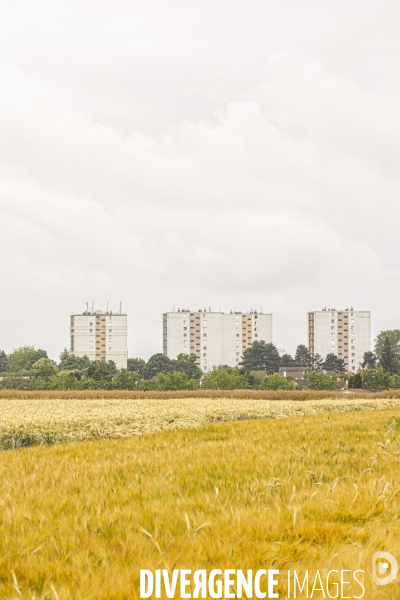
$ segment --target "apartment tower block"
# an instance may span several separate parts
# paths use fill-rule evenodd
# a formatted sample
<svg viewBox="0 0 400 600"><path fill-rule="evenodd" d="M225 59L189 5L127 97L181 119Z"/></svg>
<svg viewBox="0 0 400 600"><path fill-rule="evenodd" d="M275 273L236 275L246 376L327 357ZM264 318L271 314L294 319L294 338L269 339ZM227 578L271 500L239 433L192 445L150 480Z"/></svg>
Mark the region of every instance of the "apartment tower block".
<svg viewBox="0 0 400 600"><path fill-rule="evenodd" d="M205 372L210 371L212 367L222 364L233 367L238 366L245 350L256 340L263 340L268 343L272 342L272 314L266 314L252 310L248 313L234 312L226 313L213 311L209 308L195 312L185 309L169 312L163 314L163 353L173 360L180 354L196 354L198 366Z"/></svg>
<svg viewBox="0 0 400 600"><path fill-rule="evenodd" d="M308 313L308 331L309 351L311 355L319 354L324 359L328 353L333 353L344 360L346 370L357 372L362 361L364 353L371 350L371 311L356 311L352 308L343 310L325 309Z"/></svg>
<svg viewBox="0 0 400 600"><path fill-rule="evenodd" d="M91 310L88 309L81 314L71 314L70 319L70 346L71 354L81 357L87 355L91 361L106 361L113 360L118 369L127 368L127 360L128 356L127 343L127 314L121 311L117 313L111 311Z"/></svg>

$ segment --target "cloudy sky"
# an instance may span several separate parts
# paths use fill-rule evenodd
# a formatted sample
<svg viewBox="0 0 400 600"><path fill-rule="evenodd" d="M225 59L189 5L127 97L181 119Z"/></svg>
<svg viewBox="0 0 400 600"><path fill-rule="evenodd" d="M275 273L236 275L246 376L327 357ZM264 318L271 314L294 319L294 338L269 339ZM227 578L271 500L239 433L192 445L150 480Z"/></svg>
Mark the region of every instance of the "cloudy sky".
<svg viewBox="0 0 400 600"><path fill-rule="evenodd" d="M161 312L177 307L247 310L251 307L274 313L274 342L290 352L306 340L306 311L330 306L373 310L373 336L382 329L400 327L399 213L400 209L400 4L397 0L201 0L2 0L0 7L0 344L7 352L24 343L46 348L53 359L69 341L69 313L83 311L88 300L98 308L123 306L129 317L129 355L145 357L162 350Z"/></svg>

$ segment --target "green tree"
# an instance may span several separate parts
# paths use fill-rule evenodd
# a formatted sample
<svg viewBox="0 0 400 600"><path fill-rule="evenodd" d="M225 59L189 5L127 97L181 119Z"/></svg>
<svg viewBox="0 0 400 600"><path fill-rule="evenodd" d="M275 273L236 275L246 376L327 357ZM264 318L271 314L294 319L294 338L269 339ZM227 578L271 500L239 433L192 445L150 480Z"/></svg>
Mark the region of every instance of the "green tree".
<svg viewBox="0 0 400 600"><path fill-rule="evenodd" d="M336 376L330 376L323 373L315 371L311 371L305 375L308 383L308 388L312 390L333 390L337 389L336 381L337 381Z"/></svg>
<svg viewBox="0 0 400 600"><path fill-rule="evenodd" d="M117 389L133 390L138 389L138 386L141 379L141 375L136 372L131 372L127 369L122 369L118 374L118 375L114 380L114 387Z"/></svg>
<svg viewBox="0 0 400 600"><path fill-rule="evenodd" d="M49 384L50 389L61 390L72 390L85 389L84 384L70 371L60 371L52 377Z"/></svg>
<svg viewBox="0 0 400 600"><path fill-rule="evenodd" d="M295 365L295 362L292 356L291 355L286 353L280 357L280 367L291 367Z"/></svg>
<svg viewBox="0 0 400 600"><path fill-rule="evenodd" d="M355 374L350 375L348 382L348 388L351 389L361 389L363 386L361 373L357 373Z"/></svg>
<svg viewBox="0 0 400 600"><path fill-rule="evenodd" d="M400 363L400 329L395 329L393 330L386 330L379 333L375 340L374 346L375 344L374 350L377 357L380 363L382 357L382 353L386 338L389 338L391 348L396 355Z"/></svg>
<svg viewBox="0 0 400 600"><path fill-rule="evenodd" d="M175 371L178 371L186 374L189 379L200 379L203 374L202 370L196 365L197 358L196 354L179 354L176 360L172 360L172 365Z"/></svg>
<svg viewBox="0 0 400 600"><path fill-rule="evenodd" d="M263 370L268 374L279 371L280 359L279 353L276 347L273 343L267 343L263 341L254 341L244 352L241 366L248 371L259 371Z"/></svg>
<svg viewBox="0 0 400 600"><path fill-rule="evenodd" d="M390 340L389 336L386 336L381 352L380 359L380 366L388 373L392 375L398 373L399 369L399 357L397 353Z"/></svg>
<svg viewBox="0 0 400 600"><path fill-rule="evenodd" d="M385 372L381 365L374 369L367 369L362 372L362 387L365 389L373 389L380 390L389 389L391 385L391 375L387 372Z"/></svg>
<svg viewBox="0 0 400 600"><path fill-rule="evenodd" d="M173 372L161 373L157 374L157 389L161 391L174 390L183 390L188 389L189 385L189 379L186 373L178 371L171 371Z"/></svg>
<svg viewBox="0 0 400 600"><path fill-rule="evenodd" d="M140 358L128 358L127 363L127 367L128 371L133 372L139 373L141 376L143 373L143 369L146 365L146 361Z"/></svg>
<svg viewBox="0 0 400 600"><path fill-rule="evenodd" d="M88 356L84 355L83 357L79 357L72 354L65 348L60 354L59 357L60 361L58 366L60 371L75 371L82 372L90 366L90 360Z"/></svg>
<svg viewBox="0 0 400 600"><path fill-rule="evenodd" d="M326 357L324 362L322 364L323 369L327 371L333 371L337 373L343 373L345 370L345 365L344 360L340 359L333 353L329 353Z"/></svg>
<svg viewBox="0 0 400 600"><path fill-rule="evenodd" d="M298 345L295 355L294 360L296 366L300 366L310 368L312 368L313 363L313 359L308 349L305 345Z"/></svg>
<svg viewBox="0 0 400 600"><path fill-rule="evenodd" d="M42 358L48 358L46 351L41 349L36 349L32 346L23 346L13 350L9 357L9 361L8 370L11 372L18 373L29 372L35 362Z"/></svg>
<svg viewBox="0 0 400 600"><path fill-rule="evenodd" d="M7 356L4 351L3 349L1 352L0 350L0 372L6 372L8 369L8 361Z"/></svg>
<svg viewBox="0 0 400 600"><path fill-rule="evenodd" d="M143 368L143 377L147 380L157 376L158 373L165 373L170 372L174 370L174 365L169 357L161 353L157 353L149 358L146 364Z"/></svg>
<svg viewBox="0 0 400 600"><path fill-rule="evenodd" d="M324 367L323 366L324 361L323 360L321 356L317 353L312 357L312 370L318 371L322 371Z"/></svg>
<svg viewBox="0 0 400 600"><path fill-rule="evenodd" d="M219 389L224 390L245 389L249 389L249 382L246 374L240 372L236 369L232 369L230 372L220 367L212 369L213 371L205 376L202 384L202 388L207 389Z"/></svg>
<svg viewBox="0 0 400 600"><path fill-rule="evenodd" d="M117 371L116 366L114 361L110 360L111 361L92 361L89 366L85 373L86 377L90 378L96 381L100 381L111 380L113 375L115 375Z"/></svg>
<svg viewBox="0 0 400 600"><path fill-rule="evenodd" d="M364 353L363 357L363 361L360 365L362 369L375 369L377 365L377 357L372 351L368 351Z"/></svg>
<svg viewBox="0 0 400 600"><path fill-rule="evenodd" d="M31 370L32 375L42 378L46 379L51 377L58 372L58 368L55 362L48 358L41 358L32 365Z"/></svg>
<svg viewBox="0 0 400 600"><path fill-rule="evenodd" d="M262 384L262 389L267 390L292 390L296 388L296 384L293 380L289 380L286 378L277 374L274 374L267 376L263 379Z"/></svg>

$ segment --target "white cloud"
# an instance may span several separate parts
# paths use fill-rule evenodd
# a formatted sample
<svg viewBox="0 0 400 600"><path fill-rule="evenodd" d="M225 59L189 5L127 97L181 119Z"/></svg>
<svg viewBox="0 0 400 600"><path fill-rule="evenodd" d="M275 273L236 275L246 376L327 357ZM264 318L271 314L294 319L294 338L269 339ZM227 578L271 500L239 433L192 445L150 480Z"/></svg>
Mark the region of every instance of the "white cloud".
<svg viewBox="0 0 400 600"><path fill-rule="evenodd" d="M0 349L27 343L48 347L53 356L68 342L68 314L92 300L99 306L109 300L115 308L121 299L130 316L130 354L147 356L161 349L161 311L180 305L249 309L250 305L275 313L275 342L291 351L305 339L305 312L329 303L373 309L375 330L398 326L397 293L397 223L399 219L399 140L400 128L397 65L400 53L396 25L400 18L400 9L395 2L355 2L345 8L339 1L324 6L316 2L204 2L201 8L176 0L170 3L153 2L103 2L3 2L0 23L0 262L2 289L0 296Z"/></svg>

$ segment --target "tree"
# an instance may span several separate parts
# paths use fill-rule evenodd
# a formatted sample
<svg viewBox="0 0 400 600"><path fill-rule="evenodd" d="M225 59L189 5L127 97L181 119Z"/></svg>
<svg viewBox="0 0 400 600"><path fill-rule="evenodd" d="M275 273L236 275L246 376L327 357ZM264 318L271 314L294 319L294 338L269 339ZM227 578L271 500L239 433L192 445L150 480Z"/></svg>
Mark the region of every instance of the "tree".
<svg viewBox="0 0 400 600"><path fill-rule="evenodd" d="M291 367L295 365L295 362L292 356L291 355L286 353L280 357L280 367Z"/></svg>
<svg viewBox="0 0 400 600"><path fill-rule="evenodd" d="M56 363L52 360L48 358L41 358L32 365L31 372L35 377L39 377L47 379L51 377L57 373L58 369Z"/></svg>
<svg viewBox="0 0 400 600"><path fill-rule="evenodd" d="M249 382L246 374L240 373L237 369L233 369L229 372L222 368L218 367L204 377L203 381L202 388L207 389L219 389L224 390L245 389L249 389Z"/></svg>
<svg viewBox="0 0 400 600"><path fill-rule="evenodd" d="M298 345L295 355L294 360L296 366L300 366L310 368L312 369L313 359L308 349L305 345Z"/></svg>
<svg viewBox="0 0 400 600"><path fill-rule="evenodd" d="M264 370L268 375L279 370L280 360L279 352L273 343L267 343L263 341L254 341L244 352L241 366L248 371L256 371Z"/></svg>
<svg viewBox="0 0 400 600"><path fill-rule="evenodd" d="M317 353L312 357L312 370L317 371L322 371L323 369L323 364L324 362L321 356Z"/></svg>
<svg viewBox="0 0 400 600"><path fill-rule="evenodd" d="M333 390L337 389L336 381L336 377L327 375L321 372L311 371L305 375L308 382L308 388L312 390Z"/></svg>
<svg viewBox="0 0 400 600"><path fill-rule="evenodd" d="M363 389L373 389L380 390L389 389L391 385L391 378L390 374L383 369L382 366L379 366L375 369L367 369L363 371L361 375L362 377Z"/></svg>
<svg viewBox="0 0 400 600"><path fill-rule="evenodd" d="M138 373L142 375L143 373L143 369L146 364L145 360L144 360L140 358L128 358L127 363L127 367L128 371Z"/></svg>
<svg viewBox="0 0 400 600"><path fill-rule="evenodd" d="M36 349L32 346L23 346L13 350L13 351L10 355L8 368L10 372L19 373L30 370L35 362L42 358L48 358L46 351L41 349Z"/></svg>
<svg viewBox="0 0 400 600"><path fill-rule="evenodd" d="M323 369L326 371L333 371L337 373L343 373L345 370L345 365L344 360L340 359L333 353L329 353L326 357L324 362L322 364Z"/></svg>
<svg viewBox="0 0 400 600"><path fill-rule="evenodd" d="M375 369L377 365L377 357L372 351L368 351L364 353L363 357L363 361L360 365L362 369Z"/></svg>
<svg viewBox="0 0 400 600"><path fill-rule="evenodd" d="M176 360L171 360L172 364L175 371L178 371L186 374L189 379L200 379L203 374L202 370L196 365L197 358L196 354L179 354Z"/></svg>
<svg viewBox="0 0 400 600"><path fill-rule="evenodd" d="M174 370L174 365L169 357L161 353L157 353L149 358L146 364L143 368L143 377L147 380L157 376L158 373L165 373L170 372Z"/></svg>
<svg viewBox="0 0 400 600"><path fill-rule="evenodd" d="M60 354L59 357L60 360L59 365L59 371L77 371L82 372L90 366L90 360L88 356L84 355L83 357L79 357L72 354L65 348Z"/></svg>
<svg viewBox="0 0 400 600"><path fill-rule="evenodd" d="M396 355L400 363L400 329L396 329L392 330L386 330L379 333L375 340L375 353L379 361L381 361L383 348L385 343L386 338L389 338L390 344L393 351Z"/></svg>
<svg viewBox="0 0 400 600"><path fill-rule="evenodd" d="M348 388L351 389L361 389L363 386L361 373L357 373L355 374L350 375L348 382Z"/></svg>
<svg viewBox="0 0 400 600"><path fill-rule="evenodd" d="M181 390L188 389L190 384L188 376L184 372L178 371L173 371L164 374L160 372L157 376L157 387L160 391L175 390Z"/></svg>
<svg viewBox="0 0 400 600"><path fill-rule="evenodd" d="M296 388L296 383L284 377L277 374L274 374L267 376L263 379L262 384L262 389L267 390L292 390Z"/></svg>
<svg viewBox="0 0 400 600"><path fill-rule="evenodd" d="M380 366L388 373L392 375L398 373L399 369L399 357L392 345L389 336L386 336L381 352L380 359Z"/></svg>
<svg viewBox="0 0 400 600"><path fill-rule="evenodd" d="M116 389L120 389L133 390L138 389L138 385L141 378L140 374L136 372L131 372L127 369L122 369L117 376L114 381L114 386Z"/></svg>
<svg viewBox="0 0 400 600"><path fill-rule="evenodd" d="M50 379L50 389L63 390L71 390L84 389L84 384L79 381L74 375L71 371L60 371Z"/></svg>
<svg viewBox="0 0 400 600"><path fill-rule="evenodd" d="M114 361L110 360L111 361L92 361L89 366L85 373L88 378L91 378L96 381L107 380L111 379L113 375L117 372L116 366Z"/></svg>
<svg viewBox="0 0 400 600"><path fill-rule="evenodd" d="M6 372L8 369L8 360L6 355L4 351L0 351L0 372Z"/></svg>

